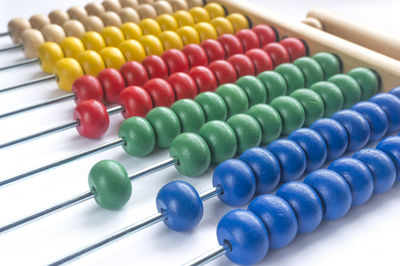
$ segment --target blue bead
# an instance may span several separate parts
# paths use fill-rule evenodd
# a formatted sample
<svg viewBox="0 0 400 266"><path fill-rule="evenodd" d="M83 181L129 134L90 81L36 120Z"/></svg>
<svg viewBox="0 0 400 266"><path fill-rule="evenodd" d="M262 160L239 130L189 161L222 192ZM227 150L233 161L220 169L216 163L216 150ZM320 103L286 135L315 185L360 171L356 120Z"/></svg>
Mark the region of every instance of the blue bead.
<svg viewBox="0 0 400 266"><path fill-rule="evenodd" d="M163 214L166 219L163 220L167 227L175 231L185 231L190 230L196 226L200 221L203 215L203 204L199 195L193 186L183 181L173 181L162 187L158 193L156 199L156 203L158 211Z"/></svg>
<svg viewBox="0 0 400 266"><path fill-rule="evenodd" d="M246 265L255 264L262 260L266 255L269 249L269 237L267 229L259 217L250 211L240 209L231 211L222 217L217 227L217 236L219 244L227 248L226 256L235 264Z"/></svg>
<svg viewBox="0 0 400 266"><path fill-rule="evenodd" d="M344 127L340 123L335 120L328 118L322 118L313 123L310 127L319 133L324 139L327 145L328 150L327 153L327 160L333 160L341 156L345 151L348 145L348 136L346 131Z"/></svg>
<svg viewBox="0 0 400 266"><path fill-rule="evenodd" d="M364 101L357 104L350 108L356 111L363 115L364 117L369 123L371 130L370 142L374 142L379 140L387 133L389 125L389 121L387 116L384 110L380 106L373 102L368 101Z"/></svg>
<svg viewBox="0 0 400 266"><path fill-rule="evenodd" d="M348 136L349 142L347 147L347 151L354 152L352 151L357 151L363 147L369 142L371 131L370 126L368 122L364 117L364 116L353 110L348 109L342 110L337 112L330 117L343 125L346 130Z"/></svg>
<svg viewBox="0 0 400 266"><path fill-rule="evenodd" d="M352 156L367 165L373 176L374 180L374 189L373 193L377 194L385 192L391 188L394 184L396 177L396 167L394 163L387 154L380 150L376 149L363 149Z"/></svg>
<svg viewBox="0 0 400 266"><path fill-rule="evenodd" d="M217 166L214 172L212 182L214 187L218 186L222 189L222 193L219 193L218 196L221 201L230 206L241 206L248 203L255 195L256 185L256 180L254 174L249 166L244 162L240 160L234 159L230 159L223 162Z"/></svg>
<svg viewBox="0 0 400 266"><path fill-rule="evenodd" d="M389 122L389 126L388 133L391 133L399 130L400 128L400 99L396 96L392 94L388 93L379 93L371 98L370 101L371 101L379 105L385 112L388 118Z"/></svg>
<svg viewBox="0 0 400 266"><path fill-rule="evenodd" d="M396 168L396 180L400 182L400 137L398 136L391 136L393 137L388 137L379 142L376 148L386 153L392 159L395 164Z"/></svg>
<svg viewBox="0 0 400 266"><path fill-rule="evenodd" d="M304 182L312 187L319 195L324 208L324 218L328 220L334 220L340 218L346 214L349 210L351 206L352 202L352 197L350 188L346 181L342 176L335 172L331 170L325 169L321 169L315 171L311 173L305 178Z"/></svg>
<svg viewBox="0 0 400 266"><path fill-rule="evenodd" d="M256 180L256 194L264 194L269 192L273 190L278 184L280 180L281 173L281 169L278 161L274 155L269 151L263 148L258 147L247 149L247 150L238 158L247 164L252 170L255 176Z"/></svg>
<svg viewBox="0 0 400 266"><path fill-rule="evenodd" d="M285 184L280 187L276 193L276 195L282 198L289 203L292 208L297 216L298 226L298 232L303 234L312 232L318 227L322 220L323 214L323 208L322 203L318 195L313 188L306 184L298 181L294 181Z"/></svg>
<svg viewBox="0 0 400 266"><path fill-rule="evenodd" d="M400 85L399 87L393 88L390 92L390 93L395 95L400 98Z"/></svg>
<svg viewBox="0 0 400 266"><path fill-rule="evenodd" d="M351 190L352 194L352 206L358 206L364 204L371 196L373 192L373 178L372 174L369 169L364 163L357 159L353 158L339 158L330 164L329 169L336 172L345 178Z"/></svg>
<svg viewBox="0 0 400 266"><path fill-rule="evenodd" d="M319 133L312 129L306 128L301 128L291 133L287 138L294 141L301 146L306 155L306 171L309 172L319 168L325 163L327 156L327 146L324 139Z"/></svg>
<svg viewBox="0 0 400 266"><path fill-rule="evenodd" d="M302 176L305 170L306 166L306 156L302 148L295 142L291 140L285 139L279 139L274 141L267 146L267 149L274 154L274 155L278 160L281 167L281 181L285 182L290 181L297 179Z"/></svg>

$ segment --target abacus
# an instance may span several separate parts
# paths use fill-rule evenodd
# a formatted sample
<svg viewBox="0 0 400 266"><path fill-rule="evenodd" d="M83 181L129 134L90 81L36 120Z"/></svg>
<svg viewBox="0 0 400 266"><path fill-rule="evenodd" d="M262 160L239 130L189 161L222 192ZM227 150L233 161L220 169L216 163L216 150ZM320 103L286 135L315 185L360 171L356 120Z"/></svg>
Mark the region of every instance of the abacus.
<svg viewBox="0 0 400 266"><path fill-rule="evenodd" d="M215 39L207 33L193 43L163 49L154 54L146 52L142 59L130 60L124 55L124 61L103 70L98 69L89 75L78 75L68 82L75 95L67 94L63 100L76 97L77 106L73 121L0 145L2 148L73 127L84 137L97 140L85 140L91 148L81 152L74 146L72 155L21 174L0 180L0 191L18 188L14 181L21 181L21 185L42 178L42 172L59 166L68 170L73 161L97 153L97 162L86 172L74 172L82 178L89 173L89 190L38 211L27 211L14 222L10 219L0 225L1 237L7 237L36 226L27 224L36 220L44 221L53 219L51 214L68 208L95 199L103 218L112 217L128 212L129 204L141 204L133 191L138 187L145 192L159 190L156 198L157 212L136 213L108 233L101 230L84 249L59 251L59 259L46 253L46 263L58 265L70 262L119 239L162 221L170 230L167 234L176 234L182 242L201 227L202 213L214 203L202 204L216 196L229 207L248 207L247 210L234 210L223 216L217 227L217 247L186 265L200 265L225 254L235 264L252 264L260 262L270 249L282 248L290 243L298 233L309 233L315 230L323 219L333 220L344 216L352 206L362 205L374 194L386 192L398 181L400 139L396 136L383 138L400 130L400 91L397 87L400 75L398 61L302 24L289 24L278 16L239 1L216 1L226 13L220 21L232 23L232 32L218 31ZM105 141L103 136L110 124L109 115L120 111L126 120L121 123L118 136ZM152 156L149 167L142 167L148 159L131 159L116 153L110 159L98 152L120 146L131 156L140 157ZM169 176L161 189L144 186L162 170ZM212 172L212 187L195 188L196 179L188 177L208 176ZM46 227L69 224L71 219L59 219L56 224L49 220ZM10 112L7 116L35 109L43 103ZM242 48L230 53L233 44L223 40L235 40ZM200 14L207 9L206 3L199 3L196 10ZM368 143L380 141L375 149L363 149ZM220 215L230 208L217 206ZM142 70L134 75L127 75L133 68ZM357 152L353 157L341 157L347 152ZM137 81L138 73L146 73L146 77ZM85 217L93 215L85 210L79 214ZM172 231L190 231L181 236ZM107 85L107 80L116 80L121 82ZM330 162L328 169L320 169L326 162ZM112 103L107 110L102 102ZM306 174L304 182L295 181ZM161 149L169 147L169 156ZM83 244L75 240L75 249ZM132 164L140 170L131 172ZM119 212L102 212L100 208ZM276 195L268 194L279 187ZM55 98L44 103L59 102ZM167 248L179 255L176 249ZM214 164L215 170L207 170ZM191 258L186 256L180 262Z"/></svg>

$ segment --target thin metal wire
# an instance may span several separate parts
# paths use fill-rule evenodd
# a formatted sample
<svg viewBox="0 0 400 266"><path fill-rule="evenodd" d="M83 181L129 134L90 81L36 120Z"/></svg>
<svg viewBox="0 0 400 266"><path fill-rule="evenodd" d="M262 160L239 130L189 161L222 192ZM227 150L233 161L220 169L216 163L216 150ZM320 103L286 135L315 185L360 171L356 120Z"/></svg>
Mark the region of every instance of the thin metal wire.
<svg viewBox="0 0 400 266"><path fill-rule="evenodd" d="M222 246L219 246L215 248L196 258L182 265L183 266L197 266L204 265L210 262L223 255L227 252L226 248Z"/></svg>
<svg viewBox="0 0 400 266"><path fill-rule="evenodd" d="M133 181L137 180L145 176L159 171L175 164L176 164L176 160L173 158L169 158L154 165L143 169L129 176L130 180Z"/></svg>
<svg viewBox="0 0 400 266"><path fill-rule="evenodd" d="M203 202L208 200L212 198L221 193L222 190L220 186L216 186L218 187L214 187L200 194L200 197Z"/></svg>
<svg viewBox="0 0 400 266"><path fill-rule="evenodd" d="M2 93L19 88L24 87L30 85L36 84L42 82L55 79L57 77L53 74L51 75L49 75L35 79L31 80L30 81L15 85L6 88L0 89L0 93Z"/></svg>
<svg viewBox="0 0 400 266"><path fill-rule="evenodd" d="M0 48L0 52L8 51L11 50L21 48L24 46L21 44L13 44Z"/></svg>
<svg viewBox="0 0 400 266"><path fill-rule="evenodd" d="M20 62L14 63L14 64L1 67L0 66L0 71L1 71L14 68L21 66L22 66L35 63L39 62L39 58L31 58L33 59L28 59Z"/></svg>
<svg viewBox="0 0 400 266"><path fill-rule="evenodd" d="M8 31L4 32L2 32L0 33L0 37L9 36L10 34L10 32Z"/></svg>

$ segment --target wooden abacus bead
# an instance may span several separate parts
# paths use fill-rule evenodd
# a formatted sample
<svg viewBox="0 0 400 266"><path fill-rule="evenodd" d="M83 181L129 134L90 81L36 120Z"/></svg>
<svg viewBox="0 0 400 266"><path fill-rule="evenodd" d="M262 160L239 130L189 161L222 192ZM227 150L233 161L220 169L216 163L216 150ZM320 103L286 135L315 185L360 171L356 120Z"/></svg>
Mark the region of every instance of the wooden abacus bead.
<svg viewBox="0 0 400 266"><path fill-rule="evenodd" d="M48 42L52 42L61 43L63 39L67 38L66 37L64 29L60 26L56 24L49 24L45 26L41 29L44 39Z"/></svg>
<svg viewBox="0 0 400 266"><path fill-rule="evenodd" d="M184 45L182 40L178 34L176 32L172 31L164 31L158 35L158 37L163 45L164 49L164 50L173 49L179 49L179 50L183 49Z"/></svg>
<svg viewBox="0 0 400 266"><path fill-rule="evenodd" d="M149 80L149 76L147 71L145 67L141 63L134 61L129 61L122 66L121 66L120 70L126 81L128 86L134 86L132 85L142 86Z"/></svg>
<svg viewBox="0 0 400 266"><path fill-rule="evenodd" d="M24 52L27 58L33 58L38 57L37 51L38 47L45 42L45 40L42 33L38 30L31 28L33 29L28 29L23 32L20 36L21 43L25 44L23 46Z"/></svg>
<svg viewBox="0 0 400 266"><path fill-rule="evenodd" d="M189 10L189 13L193 16L195 23L204 22L208 22L210 21L210 17L206 9L198 7L194 7Z"/></svg>
<svg viewBox="0 0 400 266"><path fill-rule="evenodd" d="M120 17L116 13L111 11L107 11L101 15L101 18L103 22L105 27L112 26L119 27L122 25L122 21Z"/></svg>
<svg viewBox="0 0 400 266"><path fill-rule="evenodd" d="M153 6L148 4L141 4L137 9L137 11L141 19L147 18L151 18L155 19L157 16L157 12Z"/></svg>
<svg viewBox="0 0 400 266"><path fill-rule="evenodd" d="M158 15L167 14L171 14L173 13L173 9L171 5L168 1L162 0L158 1L156 1L153 5Z"/></svg>
<svg viewBox="0 0 400 266"><path fill-rule="evenodd" d="M49 17L45 15L41 14L35 14L37 15L33 15L29 20L30 23L32 28L40 30L46 25L47 25L51 23Z"/></svg>
<svg viewBox="0 0 400 266"><path fill-rule="evenodd" d="M43 71L47 72L48 73L53 73L54 68L57 61L65 57L62 49L61 46L54 42L46 42L39 46L37 51L39 60L40 60L39 63Z"/></svg>
<svg viewBox="0 0 400 266"><path fill-rule="evenodd" d="M67 12L66 12L62 10L57 9L50 12L48 16L50 20L53 24L56 24L62 26L65 22L69 20L70 18Z"/></svg>
<svg viewBox="0 0 400 266"><path fill-rule="evenodd" d="M99 3L93 2L88 4L85 6L86 12L87 10L88 15L93 16L91 15L99 17L105 12L105 10L104 6Z"/></svg>
<svg viewBox="0 0 400 266"><path fill-rule="evenodd" d="M65 57L77 58L78 55L85 50L84 44L83 43L79 38L73 37L68 37L64 39L60 45L61 45Z"/></svg>
<svg viewBox="0 0 400 266"><path fill-rule="evenodd" d="M82 7L75 6L68 9L67 12L71 20L74 20L83 21L85 17L89 16L88 15L87 11Z"/></svg>
<svg viewBox="0 0 400 266"><path fill-rule="evenodd" d="M86 17L82 22L87 32L90 31L101 32L104 27L104 23L103 22L99 17L90 15L92 16L90 16Z"/></svg>
<svg viewBox="0 0 400 266"><path fill-rule="evenodd" d="M97 79L99 80L102 85L104 91L105 97L105 101L108 103L118 103L120 92L126 87L126 83L124 78L120 71L117 70L112 68L105 68L97 75ZM113 47L112 47L108 47L104 49L117 49Z"/></svg>
<svg viewBox="0 0 400 266"><path fill-rule="evenodd" d="M82 68L78 61L72 58L64 58L62 59L57 61L54 68L54 75L56 75L56 81L60 89L61 89L67 92L71 92L72 86L74 81L79 77L84 75L83 69Z"/></svg>
<svg viewBox="0 0 400 266"><path fill-rule="evenodd" d="M13 18L8 24L8 30L10 33L10 35L14 43L18 43L20 40L20 36L23 31L31 28L31 24L30 23L27 19L23 18Z"/></svg>
<svg viewBox="0 0 400 266"><path fill-rule="evenodd" d="M154 2L154 0L138 0L138 1L140 5L143 4L147 4L152 5Z"/></svg>
<svg viewBox="0 0 400 266"><path fill-rule="evenodd" d="M119 2L111 0L106 0L102 2L102 4L104 7L106 11L111 11L117 13L121 8L121 6Z"/></svg>
<svg viewBox="0 0 400 266"><path fill-rule="evenodd" d="M202 7L204 5L204 1L202 0L187 0L187 1L189 8L198 7Z"/></svg>
<svg viewBox="0 0 400 266"><path fill-rule="evenodd" d="M104 105L99 102L95 100L89 100L81 102L75 109L74 114L74 120L80 121L76 127L77 131L83 136L88 138L95 139L100 138L107 130L109 126L109 116L107 110Z"/></svg>
<svg viewBox="0 0 400 266"><path fill-rule="evenodd" d="M88 75L84 75L76 79L72 86L72 92L75 95L74 100L76 104L80 104L82 102L86 100L93 99L100 102L104 102L104 91L102 85L99 80L99 79L93 76Z"/></svg>
<svg viewBox="0 0 400 266"><path fill-rule="evenodd" d="M119 0L120 3L123 8L128 7L135 9L139 6L139 4L137 0Z"/></svg>
<svg viewBox="0 0 400 266"><path fill-rule="evenodd" d="M234 30L232 25L229 20L228 20L224 17L217 17L211 20L210 19L210 24L216 29L218 36L220 36L224 34L234 34Z"/></svg>
<svg viewBox="0 0 400 266"><path fill-rule="evenodd" d="M302 23L303 23L310 26L320 30L323 30L323 26L321 22L317 19L315 18L309 17L304 19L303 18Z"/></svg>
<svg viewBox="0 0 400 266"><path fill-rule="evenodd" d="M81 38L86 31L83 25L80 21L72 19L64 23L63 26L62 26L65 32L66 36L70 37L70 36L78 38Z"/></svg>
<svg viewBox="0 0 400 266"><path fill-rule="evenodd" d="M189 7L188 3L184 0L171 0L170 3L173 9L173 11L184 10L188 10L189 8Z"/></svg>
<svg viewBox="0 0 400 266"><path fill-rule="evenodd" d="M210 3L206 5L205 8L209 14L211 19L218 17L224 17L226 12L225 11L223 7L220 4L216 3Z"/></svg>
<svg viewBox="0 0 400 266"><path fill-rule="evenodd" d="M120 10L119 11L118 13L123 23L130 22L136 23L136 24L140 22L140 17L137 11L134 9L130 7L125 7Z"/></svg>

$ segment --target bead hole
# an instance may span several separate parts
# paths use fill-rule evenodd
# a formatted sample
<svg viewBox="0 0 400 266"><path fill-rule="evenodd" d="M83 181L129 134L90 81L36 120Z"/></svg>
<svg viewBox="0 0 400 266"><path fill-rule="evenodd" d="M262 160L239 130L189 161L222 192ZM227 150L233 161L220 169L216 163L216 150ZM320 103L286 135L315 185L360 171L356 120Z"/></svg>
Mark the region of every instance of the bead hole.
<svg viewBox="0 0 400 266"><path fill-rule="evenodd" d="M230 253L232 251L232 247L231 243L227 240L225 238L224 242L225 250L227 246L229 250Z"/></svg>

